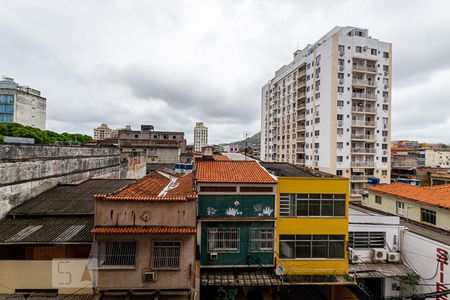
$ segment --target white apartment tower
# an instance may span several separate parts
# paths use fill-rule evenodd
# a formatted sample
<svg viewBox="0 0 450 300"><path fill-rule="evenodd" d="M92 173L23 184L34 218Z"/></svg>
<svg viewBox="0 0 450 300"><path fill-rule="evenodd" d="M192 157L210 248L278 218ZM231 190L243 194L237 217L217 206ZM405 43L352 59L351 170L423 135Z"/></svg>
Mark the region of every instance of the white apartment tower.
<svg viewBox="0 0 450 300"><path fill-rule="evenodd" d="M354 27L336 27L315 43L295 52L293 61L277 70L274 78L262 87L261 159L265 161L286 162L302 165L350 178L352 195L360 194L369 181L390 182L391 97L392 63L392 44L380 41L369 36L368 30Z"/></svg>
<svg viewBox="0 0 450 300"><path fill-rule="evenodd" d="M194 128L194 151L202 151L202 147L204 147L208 145L208 129L204 124L203 122L197 122L195 127Z"/></svg>

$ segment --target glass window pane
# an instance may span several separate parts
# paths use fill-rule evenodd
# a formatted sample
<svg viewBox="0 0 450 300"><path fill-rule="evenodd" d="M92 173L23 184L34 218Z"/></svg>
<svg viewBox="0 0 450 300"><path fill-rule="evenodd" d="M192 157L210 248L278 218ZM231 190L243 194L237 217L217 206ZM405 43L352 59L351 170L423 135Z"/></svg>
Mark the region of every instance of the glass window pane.
<svg viewBox="0 0 450 300"><path fill-rule="evenodd" d="M333 200L322 200L321 207L321 216L333 216Z"/></svg>
<svg viewBox="0 0 450 300"><path fill-rule="evenodd" d="M297 216L308 216L308 200L297 200Z"/></svg>
<svg viewBox="0 0 450 300"><path fill-rule="evenodd" d="M329 244L329 258L344 258L344 241L330 241Z"/></svg>
<svg viewBox="0 0 450 300"><path fill-rule="evenodd" d="M313 241L312 244L312 257L315 258L327 258L328 256L328 242L324 241Z"/></svg>
<svg viewBox="0 0 450 300"><path fill-rule="evenodd" d="M334 216L345 216L345 201L341 200L335 200L334 203Z"/></svg>
<svg viewBox="0 0 450 300"><path fill-rule="evenodd" d="M280 241L280 250L279 255L281 259L284 258L294 258L294 252L295 242L291 241L293 242Z"/></svg>
<svg viewBox="0 0 450 300"><path fill-rule="evenodd" d="M333 194L322 194L322 199L333 199Z"/></svg>
<svg viewBox="0 0 450 300"><path fill-rule="evenodd" d="M310 200L309 203L309 216L320 216L320 201L316 200Z"/></svg>
<svg viewBox="0 0 450 300"><path fill-rule="evenodd" d="M311 256L311 242L309 241L297 241L296 244L296 258L310 258Z"/></svg>
<svg viewBox="0 0 450 300"><path fill-rule="evenodd" d="M310 194L310 199L320 199L321 195L322 194Z"/></svg>
<svg viewBox="0 0 450 300"><path fill-rule="evenodd" d="M345 196L347 195L343 194L335 194L334 197L334 199L344 199L345 201Z"/></svg>

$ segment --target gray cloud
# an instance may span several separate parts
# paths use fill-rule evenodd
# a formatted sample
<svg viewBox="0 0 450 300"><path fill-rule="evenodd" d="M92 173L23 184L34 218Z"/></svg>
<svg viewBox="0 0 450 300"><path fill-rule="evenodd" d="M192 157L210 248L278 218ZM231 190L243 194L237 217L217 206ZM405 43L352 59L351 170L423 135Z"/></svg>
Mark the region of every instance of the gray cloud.
<svg viewBox="0 0 450 300"><path fill-rule="evenodd" d="M196 121L205 121L210 128L211 142L230 141L243 138L244 132L254 133L260 129L260 89L273 75L275 70L289 62L295 49L315 41L336 25L351 25L368 28L373 37L392 42L394 52L393 137L450 142L450 107L447 86L450 74L450 40L445 37L450 25L448 14L450 7L447 1L434 1L432 6L423 1L355 1L277 1L273 0L223 1L138 1L84 1L43 0L38 2L0 0L0 73L16 78L20 84L27 84L41 90L48 100L48 129L60 131L79 131L91 134L93 128L104 122L116 127L127 125L153 124L159 129L185 131L192 142L192 127Z"/></svg>

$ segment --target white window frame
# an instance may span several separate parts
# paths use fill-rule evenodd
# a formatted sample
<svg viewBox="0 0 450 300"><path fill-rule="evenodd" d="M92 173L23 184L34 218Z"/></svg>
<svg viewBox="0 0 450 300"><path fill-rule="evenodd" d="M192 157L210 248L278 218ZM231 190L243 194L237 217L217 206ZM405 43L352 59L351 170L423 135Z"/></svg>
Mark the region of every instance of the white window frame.
<svg viewBox="0 0 450 300"><path fill-rule="evenodd" d="M135 269L136 265L137 249L137 241L118 241L106 240L104 241L98 241L97 244L98 249L97 253L98 257L98 265L99 269ZM107 243L115 244L123 244L127 243L134 244L134 248L133 253L114 253L106 254L107 248ZM123 260L122 261L129 259L133 254L134 258L134 264L104 264L108 260L107 256L114 256L113 260ZM119 247L116 245L112 248Z"/></svg>
<svg viewBox="0 0 450 300"><path fill-rule="evenodd" d="M178 270L181 268L182 242L178 240L156 240L152 242L152 256L151 261L152 269L157 270ZM178 246L174 245L155 245L158 243L178 243ZM166 251L173 253L160 253L163 252L158 250L155 248L163 249ZM164 261L165 260L169 260L169 264L165 265ZM179 255L173 255L177 253ZM158 260L160 260L158 264Z"/></svg>
<svg viewBox="0 0 450 300"><path fill-rule="evenodd" d="M274 228L250 228L249 231L250 239L249 237L250 246L249 248L250 252L273 252L274 248Z"/></svg>
<svg viewBox="0 0 450 300"><path fill-rule="evenodd" d="M240 253L240 228L216 227L209 227L208 230L208 253L214 252L217 253ZM218 243L222 243L222 246L228 246L226 247L214 247L214 244ZM232 245L225 245L230 242ZM227 247L234 245L235 247Z"/></svg>

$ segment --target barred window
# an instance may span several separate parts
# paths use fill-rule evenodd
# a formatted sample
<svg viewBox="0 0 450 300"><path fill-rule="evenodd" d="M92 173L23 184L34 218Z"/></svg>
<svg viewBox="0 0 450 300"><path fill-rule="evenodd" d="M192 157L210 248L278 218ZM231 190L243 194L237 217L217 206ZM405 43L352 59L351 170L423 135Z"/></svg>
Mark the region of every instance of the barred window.
<svg viewBox="0 0 450 300"><path fill-rule="evenodd" d="M253 228L255 229L250 229L250 251L253 252L264 252L269 251L267 252L273 251L274 235L274 229L272 228Z"/></svg>
<svg viewBox="0 0 450 300"><path fill-rule="evenodd" d="M345 245L345 235L280 235L279 248L279 255L280 259L306 259L311 258L334 259L341 259L345 257L345 253L344 249Z"/></svg>
<svg viewBox="0 0 450 300"><path fill-rule="evenodd" d="M176 270L180 268L180 257L181 243L178 241L156 241L153 243L152 262L152 268L156 270Z"/></svg>
<svg viewBox="0 0 450 300"><path fill-rule="evenodd" d="M280 194L280 216L314 217L318 217L323 216L327 217L338 216L345 216L346 194Z"/></svg>
<svg viewBox="0 0 450 300"><path fill-rule="evenodd" d="M385 248L385 232L349 232L349 239L348 246L351 248L358 249L381 248Z"/></svg>
<svg viewBox="0 0 450 300"><path fill-rule="evenodd" d="M110 269L118 268L116 269L125 268L134 268L135 266L136 246L136 242L108 242L98 242L98 262L100 268L112 268Z"/></svg>
<svg viewBox="0 0 450 300"><path fill-rule="evenodd" d="M208 228L208 248L209 252L225 253L230 252L239 252L240 246L240 233L239 228Z"/></svg>

